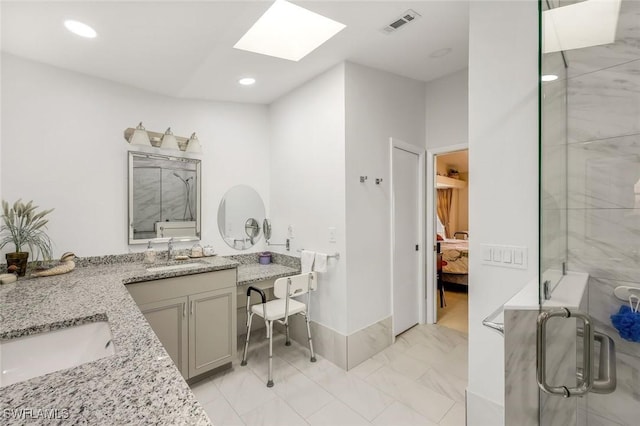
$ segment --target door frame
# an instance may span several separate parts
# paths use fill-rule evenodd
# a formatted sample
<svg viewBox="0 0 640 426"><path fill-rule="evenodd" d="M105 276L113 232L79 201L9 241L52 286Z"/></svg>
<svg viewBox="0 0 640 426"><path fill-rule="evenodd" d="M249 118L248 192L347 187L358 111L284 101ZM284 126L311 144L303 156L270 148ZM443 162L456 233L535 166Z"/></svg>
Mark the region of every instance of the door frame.
<svg viewBox="0 0 640 426"><path fill-rule="evenodd" d="M470 149L468 143L458 144L431 148L427 150L426 155L427 168L426 183L426 210L431 216L430 220L426 220L426 238L429 243L429 249L425 251L425 255L426 271L432 271L427 273L426 286L426 294L427 298L426 309L426 324L433 324L437 322L437 305L438 301L437 294L436 276L437 272L435 251L436 229L436 215L435 204L436 200L435 189L436 172L435 163L436 156ZM431 295L431 302L428 302L428 295Z"/></svg>
<svg viewBox="0 0 640 426"><path fill-rule="evenodd" d="M394 268L395 256L394 252L395 244L395 232L394 228L395 220L393 184L394 180L394 169L393 165L394 153L394 149L400 149L418 156L418 228L416 234L417 241L419 245L418 256L418 292L419 296L418 311L418 316L419 324L424 324L425 320L425 288L424 284L425 280L424 258L425 252L425 199L424 195L425 183L425 150L417 146L405 142L391 136L389 139L390 182L389 186L390 196L390 261L390 300L391 318L392 322L391 331L393 341L395 341L394 329L393 325L394 317Z"/></svg>

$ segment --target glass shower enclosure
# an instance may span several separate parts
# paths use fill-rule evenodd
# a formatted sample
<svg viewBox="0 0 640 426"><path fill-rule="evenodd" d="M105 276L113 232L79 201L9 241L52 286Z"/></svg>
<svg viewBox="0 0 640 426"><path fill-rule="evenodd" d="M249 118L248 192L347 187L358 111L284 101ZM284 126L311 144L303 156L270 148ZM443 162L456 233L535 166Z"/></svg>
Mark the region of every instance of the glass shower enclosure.
<svg viewBox="0 0 640 426"><path fill-rule="evenodd" d="M542 0L539 7L540 19L540 204L539 314L537 336L537 374L541 425L637 425L640 417L640 313L634 314L634 295L640 296L640 0ZM638 335L623 328L632 326L636 320ZM619 312L624 312L626 322L617 321Z"/></svg>

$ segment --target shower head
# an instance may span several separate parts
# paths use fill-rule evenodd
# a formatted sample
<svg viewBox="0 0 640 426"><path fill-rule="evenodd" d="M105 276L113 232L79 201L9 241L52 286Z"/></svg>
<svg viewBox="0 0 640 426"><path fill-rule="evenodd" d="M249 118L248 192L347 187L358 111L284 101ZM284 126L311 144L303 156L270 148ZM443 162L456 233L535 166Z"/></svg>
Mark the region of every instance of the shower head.
<svg viewBox="0 0 640 426"><path fill-rule="evenodd" d="M179 175L175 172L173 172L173 175L178 178L184 183L186 184L185 178L184 180L180 175Z"/></svg>

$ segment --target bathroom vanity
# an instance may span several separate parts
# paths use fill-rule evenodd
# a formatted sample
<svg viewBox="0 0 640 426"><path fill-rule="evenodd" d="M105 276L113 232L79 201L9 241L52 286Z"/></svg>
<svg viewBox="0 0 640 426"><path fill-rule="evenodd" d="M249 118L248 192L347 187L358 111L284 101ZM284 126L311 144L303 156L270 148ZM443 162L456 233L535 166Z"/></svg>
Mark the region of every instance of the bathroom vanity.
<svg viewBox="0 0 640 426"><path fill-rule="evenodd" d="M218 367L231 362L236 353L237 342L236 321L236 268L231 269L128 284L127 289L185 379L190 379Z"/></svg>
<svg viewBox="0 0 640 426"><path fill-rule="evenodd" d="M300 265L257 265L257 256L227 257L214 256L184 265L142 265L142 253L124 255L79 259L74 272L56 276L21 280L0 286L0 340L5 341L98 322L106 323L110 331L114 354L4 386L0 388L0 406L9 409L56 409L72 423L113 424L128 424L139 418L150 424L211 424L184 379L206 374L217 367L231 362L237 347L237 303L245 289L244 285L251 283L268 286L276 277L296 274ZM23 424L24 420L3 418L4 424Z"/></svg>

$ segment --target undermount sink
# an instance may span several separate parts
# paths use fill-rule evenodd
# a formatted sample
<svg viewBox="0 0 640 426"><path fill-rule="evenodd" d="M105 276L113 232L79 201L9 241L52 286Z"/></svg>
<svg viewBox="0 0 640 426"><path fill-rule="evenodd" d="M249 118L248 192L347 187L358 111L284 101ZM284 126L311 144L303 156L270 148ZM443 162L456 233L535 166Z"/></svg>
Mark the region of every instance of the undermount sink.
<svg viewBox="0 0 640 426"><path fill-rule="evenodd" d="M165 272L190 268L202 266L206 264L199 262L192 262L188 263L183 263L152 267L145 269L149 272Z"/></svg>
<svg viewBox="0 0 640 426"><path fill-rule="evenodd" d="M108 322L99 321L12 339L0 341L0 387L16 383L53 372L77 366L115 354L111 331Z"/></svg>

